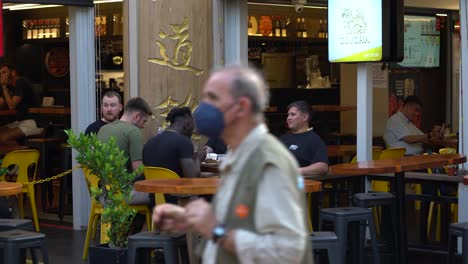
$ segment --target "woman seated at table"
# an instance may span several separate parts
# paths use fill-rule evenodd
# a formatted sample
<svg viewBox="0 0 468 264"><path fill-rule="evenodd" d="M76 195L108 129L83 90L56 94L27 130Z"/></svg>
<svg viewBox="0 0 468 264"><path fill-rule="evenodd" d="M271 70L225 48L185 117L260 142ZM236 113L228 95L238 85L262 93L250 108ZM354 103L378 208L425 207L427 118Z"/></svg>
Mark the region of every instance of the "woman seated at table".
<svg viewBox="0 0 468 264"><path fill-rule="evenodd" d="M302 175L325 175L328 171L328 159L326 146L322 139L317 135L309 125L311 114L310 106L304 101L295 101L288 106L287 123L291 133L281 136L280 139L295 157L299 164Z"/></svg>

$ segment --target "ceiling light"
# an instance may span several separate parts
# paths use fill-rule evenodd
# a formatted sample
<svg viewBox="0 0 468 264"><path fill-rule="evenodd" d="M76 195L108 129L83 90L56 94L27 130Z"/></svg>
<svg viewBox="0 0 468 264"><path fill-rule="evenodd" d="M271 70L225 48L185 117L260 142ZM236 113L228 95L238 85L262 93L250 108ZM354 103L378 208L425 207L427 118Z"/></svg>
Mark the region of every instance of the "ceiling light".
<svg viewBox="0 0 468 264"><path fill-rule="evenodd" d="M60 7L63 5L45 5L37 4L33 4L31 5L16 5L8 7L4 7L4 9L8 9L12 11L19 10L39 9L42 8Z"/></svg>

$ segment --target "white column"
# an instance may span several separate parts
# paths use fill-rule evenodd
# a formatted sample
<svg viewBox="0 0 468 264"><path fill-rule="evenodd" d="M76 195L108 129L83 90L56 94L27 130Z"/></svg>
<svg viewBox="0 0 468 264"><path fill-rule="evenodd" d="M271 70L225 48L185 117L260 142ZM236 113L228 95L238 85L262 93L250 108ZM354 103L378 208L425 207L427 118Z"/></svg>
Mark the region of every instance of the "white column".
<svg viewBox="0 0 468 264"><path fill-rule="evenodd" d="M213 24L213 68L218 68L224 65L225 61L224 48L224 7L224 1L216 0L212 0L212 4L213 8L212 10L213 20L212 18Z"/></svg>
<svg viewBox="0 0 468 264"><path fill-rule="evenodd" d="M125 101L133 97L137 97L139 94L138 88L139 86L139 78L138 63L139 59L138 52L138 45L139 29L138 25L139 21L139 0L128 0L128 58L123 58L129 60L129 66L126 72L125 71L126 78L129 78L129 90L128 88L129 93L128 97Z"/></svg>
<svg viewBox="0 0 468 264"><path fill-rule="evenodd" d="M357 70L357 132L357 161L372 160L372 137L373 103L372 98L373 98L372 75L372 63L359 63Z"/></svg>
<svg viewBox="0 0 468 264"><path fill-rule="evenodd" d="M68 7L70 26L69 46L70 48L70 74L71 108L71 128L76 133L83 132L90 123L94 121L96 114L95 80L94 12L94 7ZM73 195L73 228L77 230L81 229L87 225L87 220L90 208L90 200L86 183L81 170L75 170L72 177ZM73 150L73 167L77 164L75 158L77 153Z"/></svg>
<svg viewBox="0 0 468 264"><path fill-rule="evenodd" d="M460 100L459 136L459 152L467 155L467 150L465 150L465 143L468 142L468 122L463 119L468 118L468 92L463 92L465 88L468 88L468 23L468 6L466 0L461 0L460 3L461 47L460 46L461 54L460 81L460 92L459 96ZM463 183L459 183L459 199L458 214L459 222L464 222L468 221L468 204L468 187L463 185ZM468 169L465 162L462 166L464 169Z"/></svg>
<svg viewBox="0 0 468 264"><path fill-rule="evenodd" d="M246 65L248 61L248 39L247 28L248 4L247 0L238 0L234 1L230 0L224 0L224 19L225 17L224 29L225 65L234 64L239 64Z"/></svg>

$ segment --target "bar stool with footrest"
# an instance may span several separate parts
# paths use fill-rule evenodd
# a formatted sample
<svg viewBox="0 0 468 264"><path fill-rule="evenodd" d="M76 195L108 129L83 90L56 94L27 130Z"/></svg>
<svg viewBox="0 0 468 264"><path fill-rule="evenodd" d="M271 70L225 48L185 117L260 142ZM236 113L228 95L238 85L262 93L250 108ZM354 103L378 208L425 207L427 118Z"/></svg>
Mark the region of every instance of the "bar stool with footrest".
<svg viewBox="0 0 468 264"><path fill-rule="evenodd" d="M457 223L451 224L449 228L448 251L447 264L451 264L455 262L453 262L454 256L454 251L457 250L457 243L458 237L462 237L462 264L468 264L468 222L465 222L461 223Z"/></svg>
<svg viewBox="0 0 468 264"><path fill-rule="evenodd" d="M7 168L12 165L18 166L18 172L16 182L23 183L23 193L26 193L30 203L35 230L37 232L39 231L39 227L36 206L35 198L34 185L29 184L28 170L29 166L34 165L34 171L32 176L32 180L35 181L39 158L39 151L34 149L27 149L23 150L18 150L10 152L5 156L0 167ZM19 202L20 214L21 218L24 218L24 210L23 195L21 194L17 197L19 197Z"/></svg>
<svg viewBox="0 0 468 264"><path fill-rule="evenodd" d="M385 206L390 215L391 221L391 226L387 226L379 229L381 230L385 230L383 236L388 245L394 244L392 248L394 250L396 245L395 244L397 239L395 230L397 225L396 214L395 198L393 194L385 192L376 192L374 193L359 193L355 194L353 198L353 202L355 206L363 208L367 208L380 209ZM376 221L375 225L377 230L379 230L378 227L381 223L381 221ZM385 219L387 220L388 217L381 217L382 220ZM393 241L392 239L390 234L393 234Z"/></svg>
<svg viewBox="0 0 468 264"><path fill-rule="evenodd" d="M14 229L16 230L12 230L0 232L0 248L3 249L3 263L8 264L19 264L21 257L21 249L25 249L29 248L32 250L39 249L42 253L43 264L48 264L48 256L47 251L45 245L45 235L41 233L38 233Z"/></svg>
<svg viewBox="0 0 468 264"><path fill-rule="evenodd" d="M310 233L309 239L311 243L314 250L325 249L327 250L328 260L328 264L335 264L344 263L345 256L341 255L343 251L339 249L339 244L337 236L333 232L323 231L314 232ZM318 263L317 261L314 263Z"/></svg>
<svg viewBox="0 0 468 264"><path fill-rule="evenodd" d="M138 261L138 257L139 250L144 248L149 249L162 248L164 256L164 263L169 263L173 264L178 263L188 263L188 254L187 247L186 238L185 234L177 233L146 232L142 232L131 236L128 239L128 264L141 263Z"/></svg>
<svg viewBox="0 0 468 264"><path fill-rule="evenodd" d="M5 231L17 229L28 231L34 231L33 225L31 220L27 219L0 219L0 232Z"/></svg>
<svg viewBox="0 0 468 264"><path fill-rule="evenodd" d="M380 264L380 259L377 244L375 226L372 217L372 211L366 208L352 207L341 207L339 208L326 208L321 210L320 217L320 230L322 230L324 222L327 221L332 222L334 226L334 231L338 238L338 247L341 251L340 253L336 253L343 257L343 261L340 263L344 263L347 248L348 234L348 225L351 223L359 223L359 241L360 246L359 251L359 263L363 263L362 259L365 243L361 244L361 241L365 241L366 225L369 227L373 253L374 264Z"/></svg>

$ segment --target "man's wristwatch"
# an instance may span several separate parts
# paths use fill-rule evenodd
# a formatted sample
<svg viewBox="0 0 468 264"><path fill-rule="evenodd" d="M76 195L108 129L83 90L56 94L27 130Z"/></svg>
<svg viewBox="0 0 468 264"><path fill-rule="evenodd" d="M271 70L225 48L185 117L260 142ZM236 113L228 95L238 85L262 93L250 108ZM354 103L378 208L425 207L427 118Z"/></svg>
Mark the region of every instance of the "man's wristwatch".
<svg viewBox="0 0 468 264"><path fill-rule="evenodd" d="M225 226L222 224L218 224L218 225L214 227L212 232L213 236L212 238L214 243L217 243L221 238L225 236L227 232Z"/></svg>

